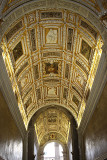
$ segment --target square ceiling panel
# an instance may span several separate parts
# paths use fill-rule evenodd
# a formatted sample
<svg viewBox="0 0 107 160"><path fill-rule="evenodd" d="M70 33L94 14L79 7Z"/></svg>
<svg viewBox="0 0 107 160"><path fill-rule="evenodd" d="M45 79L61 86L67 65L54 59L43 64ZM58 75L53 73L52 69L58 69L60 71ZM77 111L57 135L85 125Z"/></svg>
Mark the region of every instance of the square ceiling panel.
<svg viewBox="0 0 107 160"><path fill-rule="evenodd" d="M22 45L20 41L13 50L13 53L15 61L19 59L23 54Z"/></svg>
<svg viewBox="0 0 107 160"><path fill-rule="evenodd" d="M41 26L41 44L43 48L47 48L52 47L52 49L54 45L56 48L60 48L62 45L62 26L59 24L51 25L53 26L49 25L49 26L45 24L46 25Z"/></svg>
<svg viewBox="0 0 107 160"><path fill-rule="evenodd" d="M58 43L58 29L56 28L46 28L45 31L45 43L48 44L54 44Z"/></svg>
<svg viewBox="0 0 107 160"><path fill-rule="evenodd" d="M89 60L91 52L91 48L83 39L82 41L81 50L81 54L87 59Z"/></svg>

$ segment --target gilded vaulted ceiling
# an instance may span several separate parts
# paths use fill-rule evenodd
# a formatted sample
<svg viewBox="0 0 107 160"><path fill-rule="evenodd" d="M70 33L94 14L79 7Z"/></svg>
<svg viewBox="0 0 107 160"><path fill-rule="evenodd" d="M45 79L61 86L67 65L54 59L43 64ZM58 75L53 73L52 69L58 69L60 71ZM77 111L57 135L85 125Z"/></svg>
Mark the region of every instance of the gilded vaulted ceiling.
<svg viewBox="0 0 107 160"><path fill-rule="evenodd" d="M70 121L68 117L61 109L59 110L55 108L49 108L40 114L39 115L35 122L34 126L35 126L36 133L39 145L41 146L45 144L45 143L49 141L53 141L55 140L61 142L62 144L66 144L68 141L69 132L70 128Z"/></svg>
<svg viewBox="0 0 107 160"><path fill-rule="evenodd" d="M95 27L85 19L78 14L72 12L68 10L59 9L43 10L38 9L27 14L13 24L11 26L6 32L2 42L3 56L7 71L12 85L13 91L16 97L18 104L19 109L21 113L25 126L27 127L29 121L35 112L40 108L47 105L54 104L61 105L68 109L72 113L76 120L79 126L85 109L87 99L90 93L96 72L98 65L100 59L101 53L102 40L99 33Z"/></svg>

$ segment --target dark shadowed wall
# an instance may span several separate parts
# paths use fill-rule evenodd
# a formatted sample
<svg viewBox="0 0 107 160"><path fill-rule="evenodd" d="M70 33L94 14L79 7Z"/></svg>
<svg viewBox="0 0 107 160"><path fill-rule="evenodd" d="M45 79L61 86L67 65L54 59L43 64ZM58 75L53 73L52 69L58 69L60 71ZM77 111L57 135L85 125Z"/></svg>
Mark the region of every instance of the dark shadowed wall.
<svg viewBox="0 0 107 160"><path fill-rule="evenodd" d="M72 157L73 149L72 144L72 140L71 127L70 130L68 140L68 146L69 156L69 160L73 160L73 155Z"/></svg>
<svg viewBox="0 0 107 160"><path fill-rule="evenodd" d="M18 129L15 123L9 110L5 100L0 90L0 160L22 160L22 156L23 152L22 151L23 149L22 138Z"/></svg>
<svg viewBox="0 0 107 160"><path fill-rule="evenodd" d="M78 135L76 127L77 129L77 125L75 119L74 120L73 116L71 116L71 123L69 135L68 144L69 156L69 160L79 160L80 159L79 154L78 139Z"/></svg>
<svg viewBox="0 0 107 160"><path fill-rule="evenodd" d="M107 157L107 83L106 85L101 96L94 113L86 129L84 138L85 146L85 154L86 160L93 160L98 158L99 159L105 160Z"/></svg>

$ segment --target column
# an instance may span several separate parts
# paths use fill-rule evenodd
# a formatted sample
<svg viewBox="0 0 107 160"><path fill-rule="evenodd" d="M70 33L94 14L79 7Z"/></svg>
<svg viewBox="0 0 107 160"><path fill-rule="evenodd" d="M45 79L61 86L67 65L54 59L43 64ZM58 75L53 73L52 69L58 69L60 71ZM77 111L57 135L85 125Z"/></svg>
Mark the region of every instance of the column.
<svg viewBox="0 0 107 160"><path fill-rule="evenodd" d="M43 152L44 148L42 147L40 147L38 152L38 156L37 160L44 160L44 150Z"/></svg>
<svg viewBox="0 0 107 160"><path fill-rule="evenodd" d="M40 159L40 160L44 160L44 154L41 154Z"/></svg>
<svg viewBox="0 0 107 160"><path fill-rule="evenodd" d="M85 145L84 147L85 143L84 145L84 139L82 133L81 134L79 130L78 133L79 146L80 160L85 160L85 147L84 149Z"/></svg>
<svg viewBox="0 0 107 160"><path fill-rule="evenodd" d="M66 160L67 160L67 152L63 152L63 159Z"/></svg>
<svg viewBox="0 0 107 160"><path fill-rule="evenodd" d="M73 150L72 157L73 155L73 160L80 160L79 150L78 137L78 133L76 127L77 129L77 125L75 119L72 117L71 123L72 121L71 125L72 139L72 144Z"/></svg>
<svg viewBox="0 0 107 160"><path fill-rule="evenodd" d="M28 132L27 132L24 137L23 142L23 160L28 160Z"/></svg>
<svg viewBox="0 0 107 160"><path fill-rule="evenodd" d="M59 148L59 144L55 142L55 160L60 160Z"/></svg>
<svg viewBox="0 0 107 160"><path fill-rule="evenodd" d="M30 123L28 131L28 160L34 160L35 159L34 152L34 131L35 133L34 125Z"/></svg>

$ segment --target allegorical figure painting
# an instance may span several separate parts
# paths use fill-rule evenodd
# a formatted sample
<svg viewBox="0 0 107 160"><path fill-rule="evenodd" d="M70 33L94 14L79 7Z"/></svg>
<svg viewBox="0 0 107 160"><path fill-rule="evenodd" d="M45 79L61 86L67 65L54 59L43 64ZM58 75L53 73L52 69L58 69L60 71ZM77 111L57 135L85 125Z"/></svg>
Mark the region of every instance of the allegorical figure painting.
<svg viewBox="0 0 107 160"><path fill-rule="evenodd" d="M91 51L91 47L83 40L82 40L81 53L84 57L85 55L85 59L86 57L89 61Z"/></svg>
<svg viewBox="0 0 107 160"><path fill-rule="evenodd" d="M57 29L46 29L46 43L52 43L50 44L54 43L53 44L57 43Z"/></svg>
<svg viewBox="0 0 107 160"><path fill-rule="evenodd" d="M53 62L55 63L50 64L52 63L45 63L45 70L46 74L55 73L53 74L58 74L58 62Z"/></svg>

